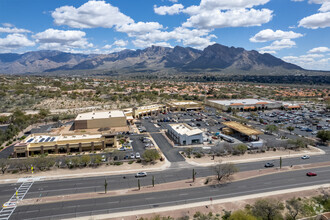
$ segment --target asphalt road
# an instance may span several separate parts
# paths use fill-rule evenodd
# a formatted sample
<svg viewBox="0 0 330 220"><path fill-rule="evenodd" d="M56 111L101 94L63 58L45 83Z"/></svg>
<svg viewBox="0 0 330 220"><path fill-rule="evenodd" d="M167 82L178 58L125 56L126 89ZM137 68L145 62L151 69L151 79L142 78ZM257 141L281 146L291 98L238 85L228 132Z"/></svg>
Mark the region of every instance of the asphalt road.
<svg viewBox="0 0 330 220"><path fill-rule="evenodd" d="M173 148L166 138L160 133L151 133L152 138L153 138L165 156L170 162L176 162L185 161L185 160L181 154L179 154L179 149L175 148Z"/></svg>
<svg viewBox="0 0 330 220"><path fill-rule="evenodd" d="M102 192L104 189L104 179L107 179L109 190L115 190L133 188L137 188L137 180L134 176L134 174L127 174L123 175L119 175L103 176L67 179L43 181L36 182L33 184L25 198L33 198L51 196L92 192ZM154 175L156 183L157 184L176 181L180 180L191 179L192 168L194 168L197 173L196 177L201 177L210 176L215 174L211 167L189 167L191 168L173 168L157 172L148 172L148 176L144 178L140 178L142 186L152 185L152 175ZM307 160L303 160L299 158L295 158L283 159L282 166L288 166L293 165L315 163L329 161L329 154L325 155L311 156L311 158ZM19 187L19 183L11 184L0 184L0 204L4 203L15 193L15 187ZM255 162L236 164L240 171L257 170L270 169L264 167L265 161L258 162ZM274 161L268 161L270 162L274 162L275 167L279 167L279 159Z"/></svg>
<svg viewBox="0 0 330 220"><path fill-rule="evenodd" d="M285 189L329 183L330 179L330 167L312 169L312 171L317 172L319 176L313 177L308 177L304 174L307 172L303 170L273 174L216 186L208 186L168 191L147 193L91 199L87 199L54 203L18 206L10 219L55 219L72 218L80 216L85 216L134 210L147 209L158 207L170 206L202 201L209 201L210 198L215 199L227 198L258 193L268 192Z"/></svg>

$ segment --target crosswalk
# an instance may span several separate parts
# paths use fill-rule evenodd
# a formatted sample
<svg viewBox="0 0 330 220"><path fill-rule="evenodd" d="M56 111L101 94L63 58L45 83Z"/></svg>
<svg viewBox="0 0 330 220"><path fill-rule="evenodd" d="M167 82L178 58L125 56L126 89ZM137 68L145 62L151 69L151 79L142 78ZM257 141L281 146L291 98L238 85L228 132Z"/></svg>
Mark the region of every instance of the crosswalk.
<svg viewBox="0 0 330 220"><path fill-rule="evenodd" d="M33 178L27 179L29 178L25 178L25 180L21 180L22 184L20 186L12 196L9 201L4 204L2 209L0 212L0 220L8 220L15 210L17 205L17 202L22 201L25 196L33 184L34 183L34 179Z"/></svg>

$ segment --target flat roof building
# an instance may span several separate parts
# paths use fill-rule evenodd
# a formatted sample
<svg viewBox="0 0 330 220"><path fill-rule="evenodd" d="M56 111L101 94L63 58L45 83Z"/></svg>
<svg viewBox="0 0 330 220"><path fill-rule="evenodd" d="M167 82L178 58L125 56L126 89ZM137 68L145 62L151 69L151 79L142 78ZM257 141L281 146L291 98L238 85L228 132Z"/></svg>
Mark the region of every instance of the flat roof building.
<svg viewBox="0 0 330 220"><path fill-rule="evenodd" d="M111 111L93 112L83 113L78 115L75 120L74 124L74 128L75 130L80 129L87 129L104 128L108 128L123 127L127 127L127 123L126 116L123 111L119 110L109 110Z"/></svg>
<svg viewBox="0 0 330 220"><path fill-rule="evenodd" d="M227 111L229 109L241 111L254 110L272 109L279 108L283 105L282 104L281 102L267 100L259 99L233 99L229 100L208 100L206 101L206 105Z"/></svg>
<svg viewBox="0 0 330 220"><path fill-rule="evenodd" d="M179 101L175 102L171 102L166 105L168 106L170 111L184 111L195 110L199 110L203 109L203 105L200 103L192 101Z"/></svg>
<svg viewBox="0 0 330 220"><path fill-rule="evenodd" d="M32 134L19 143L14 146L14 157L26 157L44 153L53 154L69 153L71 152L96 151L103 150L106 148L118 147L117 146L116 134L83 134L75 135L77 134L64 135L66 134L60 135L38 134Z"/></svg>
<svg viewBox="0 0 330 220"><path fill-rule="evenodd" d="M185 123L181 123L177 124L168 124L168 133L173 140L177 143L181 145L201 144L203 143L203 131L197 128L193 128Z"/></svg>
<svg viewBox="0 0 330 220"><path fill-rule="evenodd" d="M132 116L135 118L137 118L150 115L154 115L160 113L167 112L167 108L166 105L158 104L154 104L152 105L136 107L133 108Z"/></svg>

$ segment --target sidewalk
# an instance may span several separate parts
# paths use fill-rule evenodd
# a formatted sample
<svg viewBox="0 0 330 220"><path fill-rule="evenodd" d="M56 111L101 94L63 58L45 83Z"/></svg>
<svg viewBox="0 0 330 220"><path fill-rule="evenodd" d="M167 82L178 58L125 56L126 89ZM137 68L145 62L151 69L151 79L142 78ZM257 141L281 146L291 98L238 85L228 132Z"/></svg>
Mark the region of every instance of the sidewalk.
<svg viewBox="0 0 330 220"><path fill-rule="evenodd" d="M117 175L124 174L135 173L143 171L149 172L158 171L162 171L170 167L171 163L166 159L162 162L158 162L158 165L145 165L135 163L130 165L126 164L118 166L111 165L94 168L58 169L49 171L41 172L37 172L32 175L34 177L39 177L43 180L48 180L63 179L85 177L93 177L107 175ZM21 174L12 174L0 175L0 184L16 183L20 179L29 176L30 178L32 173L23 173ZM152 166L157 166L153 168Z"/></svg>
<svg viewBox="0 0 330 220"><path fill-rule="evenodd" d="M326 154L324 150L315 147L310 146L310 147L313 151L303 151L295 153L291 153L283 155L270 156L266 156L266 158L262 153L250 155L253 156L259 156L257 157L247 158L243 159L239 159L239 157L243 157L242 156L220 157L215 157L215 160L211 162L207 162L211 160L211 157L207 158L196 159L190 158L186 158L186 162L194 166L211 166L215 164L219 159L223 162L230 163L236 163L234 164L259 161L276 160L282 157L282 159L289 158L300 157L304 155L322 155ZM232 158L237 158L235 159L230 159Z"/></svg>

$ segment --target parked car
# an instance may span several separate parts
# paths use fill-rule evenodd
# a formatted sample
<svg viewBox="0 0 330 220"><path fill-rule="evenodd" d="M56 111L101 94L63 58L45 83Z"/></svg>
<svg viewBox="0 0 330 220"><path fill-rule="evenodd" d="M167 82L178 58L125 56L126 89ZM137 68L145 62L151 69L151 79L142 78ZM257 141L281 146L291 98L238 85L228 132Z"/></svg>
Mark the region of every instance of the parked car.
<svg viewBox="0 0 330 220"><path fill-rule="evenodd" d="M263 166L268 167L274 167L274 164L269 162L268 162Z"/></svg>
<svg viewBox="0 0 330 220"><path fill-rule="evenodd" d="M138 159L142 158L140 157L140 153L138 151L135 155L136 160L137 159Z"/></svg>
<svg viewBox="0 0 330 220"><path fill-rule="evenodd" d="M311 157L309 155L305 155L300 158L302 159L309 159Z"/></svg>
<svg viewBox="0 0 330 220"><path fill-rule="evenodd" d="M308 176L317 176L317 174L313 172L309 172L305 174Z"/></svg>
<svg viewBox="0 0 330 220"><path fill-rule="evenodd" d="M134 153L131 153L130 156L131 159L134 159L135 157Z"/></svg>
<svg viewBox="0 0 330 220"><path fill-rule="evenodd" d="M147 172L140 172L136 174L135 177L146 177L147 176Z"/></svg>
<svg viewBox="0 0 330 220"><path fill-rule="evenodd" d="M106 156L104 155L102 155L102 159L101 160L102 162L106 162Z"/></svg>

